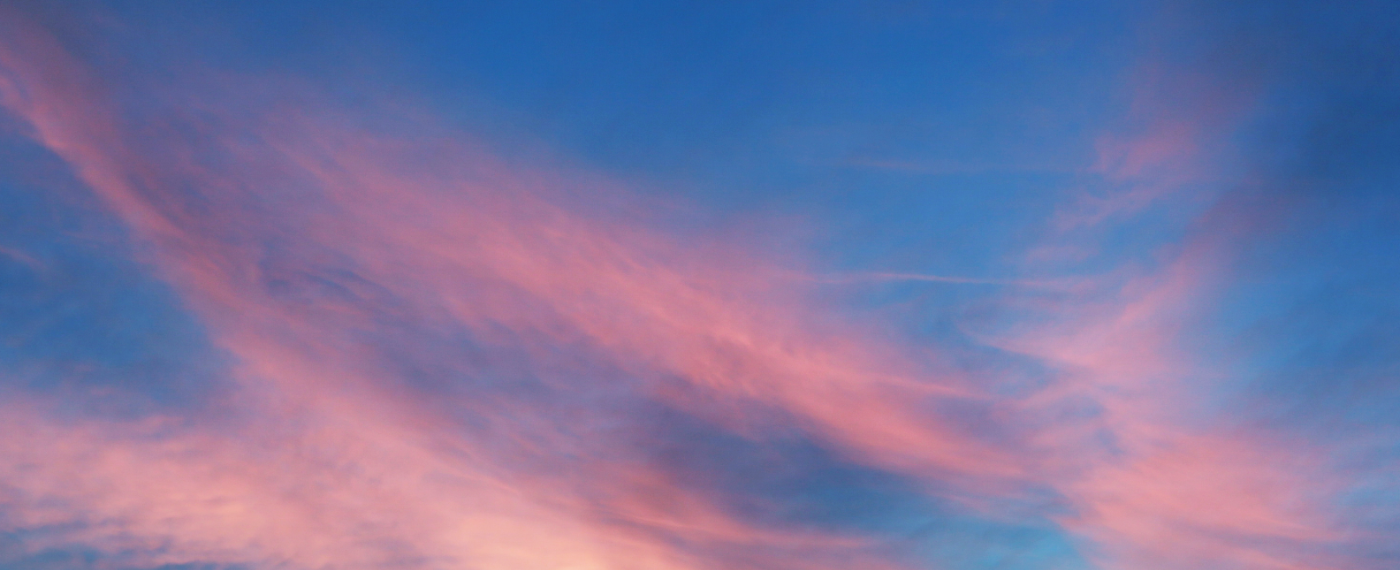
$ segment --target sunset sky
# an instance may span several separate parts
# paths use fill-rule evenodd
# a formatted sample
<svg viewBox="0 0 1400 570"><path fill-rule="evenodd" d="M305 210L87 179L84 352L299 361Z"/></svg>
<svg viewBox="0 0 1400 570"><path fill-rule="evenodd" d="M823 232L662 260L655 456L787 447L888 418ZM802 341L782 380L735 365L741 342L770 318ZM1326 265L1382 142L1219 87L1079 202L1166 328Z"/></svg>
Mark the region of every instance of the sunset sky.
<svg viewBox="0 0 1400 570"><path fill-rule="evenodd" d="M0 0L0 570L1393 570L1400 567L1400 4L1392 0L851 2Z"/></svg>

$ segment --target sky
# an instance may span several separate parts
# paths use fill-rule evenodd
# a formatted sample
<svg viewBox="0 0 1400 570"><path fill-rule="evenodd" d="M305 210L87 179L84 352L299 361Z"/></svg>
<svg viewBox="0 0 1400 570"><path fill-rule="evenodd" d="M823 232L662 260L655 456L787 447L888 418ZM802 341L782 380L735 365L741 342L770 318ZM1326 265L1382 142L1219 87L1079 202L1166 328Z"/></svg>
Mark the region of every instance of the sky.
<svg viewBox="0 0 1400 570"><path fill-rule="evenodd" d="M87 1L0 0L0 570L1387 570L1400 567L1400 37L1400 3L1360 0L1331 5L1308 1L650 2Z"/></svg>

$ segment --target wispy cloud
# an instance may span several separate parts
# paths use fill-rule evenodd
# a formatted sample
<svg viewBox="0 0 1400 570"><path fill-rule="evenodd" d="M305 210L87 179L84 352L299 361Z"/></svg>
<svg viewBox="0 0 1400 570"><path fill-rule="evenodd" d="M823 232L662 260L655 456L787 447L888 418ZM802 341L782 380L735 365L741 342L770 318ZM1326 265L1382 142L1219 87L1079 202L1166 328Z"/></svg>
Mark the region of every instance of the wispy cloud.
<svg viewBox="0 0 1400 570"><path fill-rule="evenodd" d="M698 256L643 226L589 219L558 203L566 176L507 168L469 144L447 136L408 140L353 127L357 120L322 108L205 115L192 139L160 127L129 131L99 82L41 31L13 21L0 58L8 74L0 98L157 252L157 265L204 318L216 343L237 358L234 410L248 425L182 424L148 433L140 426L46 420L43 414L13 415L4 478L18 496L7 504L19 529L60 524L50 542L74 542L147 565L200 561L326 567L412 567L463 564L481 568L696 568L706 559L758 564L775 552L800 549L809 567L881 566L880 556L861 554L861 540L754 526L647 466L647 454L629 447L627 406L667 405L741 432L751 419L743 410L773 408L864 461L894 469L988 482L1021 476L1018 458L983 441L975 429L922 413L923 406L952 399L975 405L982 398L957 381L922 378L897 352L840 329L812 328L800 293L772 288L775 272L736 249L724 260ZM498 373L526 375L529 383L461 391L458 385ZM518 354L518 360L483 363L473 347ZM573 403L610 400L622 409ZM163 120L185 121L176 107Z"/></svg>

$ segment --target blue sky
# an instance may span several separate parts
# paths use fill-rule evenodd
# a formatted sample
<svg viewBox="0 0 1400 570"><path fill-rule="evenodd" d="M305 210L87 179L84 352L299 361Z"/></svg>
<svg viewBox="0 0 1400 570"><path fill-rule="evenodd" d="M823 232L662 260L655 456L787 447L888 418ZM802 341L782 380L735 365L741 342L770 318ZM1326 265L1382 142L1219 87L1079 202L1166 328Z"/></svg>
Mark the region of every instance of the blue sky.
<svg viewBox="0 0 1400 570"><path fill-rule="evenodd" d="M1400 560L1396 490L1400 261L1396 153L1400 148L1400 9L1381 1L1326 8L1305 2L830 2L83 2L6 4L0 18L0 432L0 568L272 568L1153 570L1200 569L1381 570Z"/></svg>

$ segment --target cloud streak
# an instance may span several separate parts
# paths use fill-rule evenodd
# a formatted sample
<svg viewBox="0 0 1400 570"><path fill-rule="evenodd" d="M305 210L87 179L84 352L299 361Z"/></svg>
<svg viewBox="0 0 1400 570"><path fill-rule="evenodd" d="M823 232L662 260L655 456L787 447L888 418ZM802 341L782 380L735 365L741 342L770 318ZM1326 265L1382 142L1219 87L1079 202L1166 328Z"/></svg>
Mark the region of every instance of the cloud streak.
<svg viewBox="0 0 1400 570"><path fill-rule="evenodd" d="M914 377L910 364L855 336L806 328L797 294L773 288L774 273L757 264L696 257L645 228L588 220L544 199L563 181L548 173L517 173L450 137L425 145L374 135L299 109L188 122L198 133L178 139L170 122L131 132L110 108L104 86L41 30L13 22L0 62L7 68L2 101L142 238L156 245L155 263L205 319L215 343L234 357L238 391L220 404L249 425L181 425L169 436L148 435L137 426L47 425L42 416L12 415L18 447L5 454L17 528L62 526L56 537L149 565L193 562L287 564L297 567L692 568L703 557L763 566L775 551L802 549L803 568L863 557L862 567L880 567L880 557L861 555L861 540L760 528L737 520L698 492L678 487L627 445L626 406L674 406L731 429L746 430L746 408L771 408L872 463L911 471L1006 479L1020 474L1017 460L966 429L920 412L920 404L979 399L966 387ZM500 386L465 392L473 377L526 374L532 387ZM517 352L512 362L484 363L465 353L494 353ZM576 401L606 401L622 410L593 409ZM599 363L579 369L577 358Z"/></svg>

